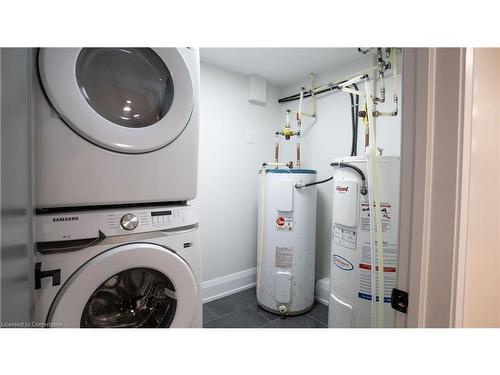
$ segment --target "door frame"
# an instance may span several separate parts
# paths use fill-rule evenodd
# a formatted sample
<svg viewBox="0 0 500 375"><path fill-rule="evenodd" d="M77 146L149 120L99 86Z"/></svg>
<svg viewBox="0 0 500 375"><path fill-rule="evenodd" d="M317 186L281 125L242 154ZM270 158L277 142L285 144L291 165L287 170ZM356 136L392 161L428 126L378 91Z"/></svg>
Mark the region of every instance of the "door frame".
<svg viewBox="0 0 500 375"><path fill-rule="evenodd" d="M396 327L452 327L456 325L456 312L461 302L456 297L461 293L457 289L457 281L462 282L463 255L459 250L462 239L460 235L462 208L463 182L469 172L464 168L464 137L470 134L471 66L471 51L464 48L407 48L403 54L403 87L401 159L401 205L399 241L400 245L398 281L398 288L409 292L408 314L396 313Z"/></svg>

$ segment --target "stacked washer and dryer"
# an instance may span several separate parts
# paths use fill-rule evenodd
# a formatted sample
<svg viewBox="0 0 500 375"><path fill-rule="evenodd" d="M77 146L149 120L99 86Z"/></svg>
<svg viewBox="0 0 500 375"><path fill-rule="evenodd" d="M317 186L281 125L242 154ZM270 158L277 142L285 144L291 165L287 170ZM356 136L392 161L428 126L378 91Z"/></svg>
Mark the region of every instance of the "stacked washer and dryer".
<svg viewBox="0 0 500 375"><path fill-rule="evenodd" d="M35 225L36 255L35 272L36 320L40 326L55 327L201 327L202 318L200 293L201 271L197 208L187 203L197 194L199 57L198 50L170 48L41 48L36 56L35 103L35 200L36 208Z"/></svg>

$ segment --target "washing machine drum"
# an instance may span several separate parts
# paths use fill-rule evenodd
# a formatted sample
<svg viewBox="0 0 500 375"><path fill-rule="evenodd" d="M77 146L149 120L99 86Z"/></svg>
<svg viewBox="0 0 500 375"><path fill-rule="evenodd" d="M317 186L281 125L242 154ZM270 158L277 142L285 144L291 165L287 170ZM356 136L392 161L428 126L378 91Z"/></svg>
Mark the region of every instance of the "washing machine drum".
<svg viewBox="0 0 500 375"><path fill-rule="evenodd" d="M48 99L65 123L77 133L89 141L101 147L114 151L125 153L143 153L156 150L167 145L178 137L188 124L193 108L193 83L189 68L178 49L174 48L151 49L147 48L43 48L39 50L38 65L42 85Z"/></svg>
<svg viewBox="0 0 500 375"><path fill-rule="evenodd" d="M90 328L126 328L188 327L193 319L197 304L198 296L197 284L191 269L185 261L173 252L161 246L145 243L124 245L105 252L85 264L66 282L54 301L49 313L47 323L53 326Z"/></svg>

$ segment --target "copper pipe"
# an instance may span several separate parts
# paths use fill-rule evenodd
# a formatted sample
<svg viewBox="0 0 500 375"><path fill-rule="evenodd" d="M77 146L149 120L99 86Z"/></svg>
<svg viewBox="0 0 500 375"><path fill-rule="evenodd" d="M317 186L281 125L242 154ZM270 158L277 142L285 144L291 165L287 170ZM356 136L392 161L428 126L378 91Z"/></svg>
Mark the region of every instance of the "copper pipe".
<svg viewBox="0 0 500 375"><path fill-rule="evenodd" d="M296 159L297 157L296 165L299 170L300 166L300 136L297 136L296 153Z"/></svg>
<svg viewBox="0 0 500 375"><path fill-rule="evenodd" d="M279 140L278 136L276 136L275 151L275 155L274 159L275 163L278 163L279 161Z"/></svg>

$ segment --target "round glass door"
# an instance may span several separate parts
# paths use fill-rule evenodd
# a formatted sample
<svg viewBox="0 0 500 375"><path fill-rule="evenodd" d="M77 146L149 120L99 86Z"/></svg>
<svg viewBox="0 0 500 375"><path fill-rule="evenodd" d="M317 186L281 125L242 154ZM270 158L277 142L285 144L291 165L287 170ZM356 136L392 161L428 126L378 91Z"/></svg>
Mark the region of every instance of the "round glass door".
<svg viewBox="0 0 500 375"><path fill-rule="evenodd" d="M111 277L101 284L89 299L82 314L80 327L85 328L121 328L125 327L136 328L146 328L169 327L175 315L176 307L175 289L173 284L164 274L149 268L133 268L121 272Z"/></svg>
<svg viewBox="0 0 500 375"><path fill-rule="evenodd" d="M165 64L157 54L149 48L83 48L79 55L76 64L76 78L80 91L87 102L96 112L109 121L121 126L133 128L139 128L153 125L163 118L173 104L174 90L171 74Z"/></svg>
<svg viewBox="0 0 500 375"><path fill-rule="evenodd" d="M190 266L174 251L160 245L147 243L129 243L110 249L92 258L78 269L63 285L53 302L47 316L47 323L57 323L65 327L112 328L117 327L189 327L199 305L197 280Z"/></svg>
<svg viewBox="0 0 500 375"><path fill-rule="evenodd" d="M95 145L113 151L125 153L144 153L157 150L176 140L190 122L195 102L195 83L190 68L194 66L197 55L191 51L172 48L43 48L39 50L38 65L41 81L47 98L62 120L78 134Z"/></svg>

